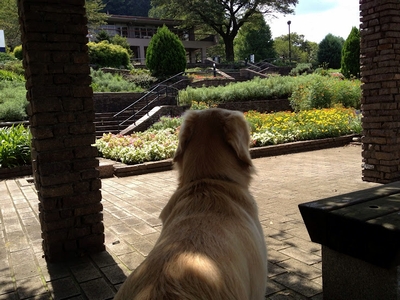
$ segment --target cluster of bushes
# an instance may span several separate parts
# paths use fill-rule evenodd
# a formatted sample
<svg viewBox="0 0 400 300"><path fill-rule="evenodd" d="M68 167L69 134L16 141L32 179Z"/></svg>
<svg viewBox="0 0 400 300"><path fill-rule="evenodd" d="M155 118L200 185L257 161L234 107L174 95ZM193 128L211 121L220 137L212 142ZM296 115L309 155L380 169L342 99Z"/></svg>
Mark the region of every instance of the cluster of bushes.
<svg viewBox="0 0 400 300"><path fill-rule="evenodd" d="M179 92L179 103L182 105L190 105L193 101L206 103L210 106L217 103L275 99L289 99L294 110L298 111L316 108L325 108L340 104L346 107L350 107L359 108L361 96L360 80L343 80L334 76L325 76L317 74L311 74L300 76L292 77L272 76L264 79L256 78L250 81L234 83L231 83L225 86L194 88L189 87Z"/></svg>

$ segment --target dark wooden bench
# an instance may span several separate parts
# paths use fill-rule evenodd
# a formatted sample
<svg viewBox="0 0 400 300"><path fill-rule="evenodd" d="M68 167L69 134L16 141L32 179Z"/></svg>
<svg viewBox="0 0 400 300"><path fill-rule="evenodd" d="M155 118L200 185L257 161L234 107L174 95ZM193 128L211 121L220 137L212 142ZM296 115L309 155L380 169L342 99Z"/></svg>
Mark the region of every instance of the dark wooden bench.
<svg viewBox="0 0 400 300"><path fill-rule="evenodd" d="M365 299L381 300L400 299L400 182L395 182L377 187L311 202L300 204L299 208L312 241L322 245L322 266L323 294L324 300L357 299L367 300Z"/></svg>

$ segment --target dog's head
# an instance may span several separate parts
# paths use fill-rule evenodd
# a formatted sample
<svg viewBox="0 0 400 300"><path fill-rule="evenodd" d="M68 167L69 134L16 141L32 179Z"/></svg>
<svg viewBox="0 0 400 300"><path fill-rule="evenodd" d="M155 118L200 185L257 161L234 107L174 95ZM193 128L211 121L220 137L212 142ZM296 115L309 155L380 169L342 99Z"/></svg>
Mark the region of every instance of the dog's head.
<svg viewBox="0 0 400 300"><path fill-rule="evenodd" d="M223 179L227 179L241 184L248 185L253 170L253 166L250 155L249 150L250 137L249 132L249 126L241 112L222 109L209 109L200 111L190 110L185 113L179 136L179 143L174 157L174 161L177 165L180 177L180 185L192 181L206 178Z"/></svg>

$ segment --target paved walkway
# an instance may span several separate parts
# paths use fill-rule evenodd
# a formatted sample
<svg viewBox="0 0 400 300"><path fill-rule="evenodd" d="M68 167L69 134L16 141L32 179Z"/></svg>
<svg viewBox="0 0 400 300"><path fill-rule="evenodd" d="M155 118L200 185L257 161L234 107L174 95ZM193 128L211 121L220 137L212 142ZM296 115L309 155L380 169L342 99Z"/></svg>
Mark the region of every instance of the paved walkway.
<svg viewBox="0 0 400 300"><path fill-rule="evenodd" d="M63 264L47 264L42 257L40 227L38 217L37 196L33 185L28 178L0 181L0 299L111 299L128 274L139 265L152 248L161 230L161 225L158 215L175 189L177 183L175 171L162 172L122 178L102 179L102 188L106 242L107 251ZM363 182L361 178L361 147L352 145L344 147L271 157L255 159L254 162L258 172L251 185L251 190L257 201L268 248L270 279L268 283L268 299L322 299L321 257L320 246L310 241L297 206L300 203L371 187L378 184Z"/></svg>

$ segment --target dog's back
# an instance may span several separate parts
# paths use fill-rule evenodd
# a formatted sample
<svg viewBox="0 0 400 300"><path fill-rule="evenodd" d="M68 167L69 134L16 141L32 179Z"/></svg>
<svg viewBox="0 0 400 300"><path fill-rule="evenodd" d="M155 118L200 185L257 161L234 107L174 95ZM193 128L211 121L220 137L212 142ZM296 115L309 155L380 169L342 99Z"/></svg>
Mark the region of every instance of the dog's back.
<svg viewBox="0 0 400 300"><path fill-rule="evenodd" d="M256 203L248 191L248 187L252 170L252 163L248 152L249 134L242 114L221 110L212 110L207 112L189 112L181 129L179 146L174 159L178 167L179 175L179 186L160 215L163 223L163 229L155 246L146 259L128 278L119 291L115 299L241 299L264 299L267 276L266 248L261 226L259 222Z"/></svg>

